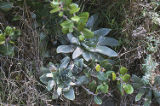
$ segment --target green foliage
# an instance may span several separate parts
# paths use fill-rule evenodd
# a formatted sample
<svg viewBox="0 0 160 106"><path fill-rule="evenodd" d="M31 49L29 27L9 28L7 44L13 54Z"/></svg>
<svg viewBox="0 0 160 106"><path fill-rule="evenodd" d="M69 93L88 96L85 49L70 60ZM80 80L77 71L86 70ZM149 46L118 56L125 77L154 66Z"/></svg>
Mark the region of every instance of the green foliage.
<svg viewBox="0 0 160 106"><path fill-rule="evenodd" d="M101 67L98 63L96 66L96 70L98 73L101 69Z"/></svg>
<svg viewBox="0 0 160 106"><path fill-rule="evenodd" d="M124 85L122 87L122 89L128 94L132 94L134 90L130 84L128 84L128 79L126 77L127 81L123 81L120 76L116 77L116 73L113 71L105 71L103 67L101 67L98 63L95 67L95 69L85 64L82 58L78 59L72 60L68 57L64 57L66 58L62 59L61 64L53 65L55 64L49 63L48 67L43 67L42 66L41 71L45 73L40 77L41 82L42 82L45 84L48 91L53 91L54 93L52 94L54 94L52 98L55 99L62 95L66 98L70 100L74 100L75 98L74 90L74 86L82 86L87 85L88 87L84 89L88 92L88 94L93 94L95 103L100 104L103 102L99 96L101 94L107 94L109 91L109 85L112 80L110 79L114 79L113 81L117 80L118 81L122 81L122 82L118 84ZM86 73L85 70L88 70ZM126 76L129 74L125 74Z"/></svg>
<svg viewBox="0 0 160 106"><path fill-rule="evenodd" d="M73 89L72 87L69 91L65 91L64 93L64 97L70 100L74 100L75 98L75 94Z"/></svg>
<svg viewBox="0 0 160 106"><path fill-rule="evenodd" d="M105 83L102 84L97 86L96 92L100 91L100 92L104 93L108 93L109 86Z"/></svg>
<svg viewBox="0 0 160 106"><path fill-rule="evenodd" d="M78 12L80 9L77 4L73 3L72 2L69 6L70 11L69 12L70 14L74 14Z"/></svg>
<svg viewBox="0 0 160 106"><path fill-rule="evenodd" d="M77 4L69 2L67 5L62 6L63 4L63 2L58 1L54 1L50 4L52 4L52 8L53 7L60 8L59 12L62 12L63 10L63 13L68 11L72 16L70 20L69 17L64 14L63 15L65 21L61 23L62 31L64 33L68 33L67 36L68 40L71 45L60 45L57 49L57 53L69 53L73 52L72 57L72 59L75 59L81 56L87 61L94 59L98 61L102 56L99 54L105 55L111 57L115 57L119 55L115 52L115 51L108 47L105 46L118 46L118 41L114 39L109 37L105 37L110 31L110 29L104 28L97 30L93 32L90 30L94 25L94 24L96 21L97 20L93 18L98 16L92 16L89 20L88 19L89 15L87 12L82 12L78 14L79 8ZM85 27L85 26L89 26L90 29L86 28ZM87 23L87 19L89 21ZM54 10L56 8L52 9ZM67 8L69 9L66 9ZM89 25L90 24L92 25ZM112 42L109 42L110 41ZM97 58L98 56L98 59Z"/></svg>
<svg viewBox="0 0 160 106"><path fill-rule="evenodd" d="M156 80L155 83L153 85L155 86L150 85L152 84L148 82L147 84L145 80L144 82L144 80L140 78L135 75L134 74L132 78L133 82L133 87L138 90L139 90L139 91L135 98L135 101L138 101L142 99L142 96L144 96L145 100L144 105L150 105L153 97L157 100L158 104L159 102L160 94L159 96L160 92L156 87L156 85L159 85L160 83L156 83ZM158 75L155 79L158 77L159 77Z"/></svg>
<svg viewBox="0 0 160 106"><path fill-rule="evenodd" d="M115 81L116 80L116 76L115 72L112 72L112 80Z"/></svg>
<svg viewBox="0 0 160 106"><path fill-rule="evenodd" d="M78 86L83 84L88 83L88 78L85 76L77 76L78 73L82 71L83 65L83 61L82 59L76 60L73 63L71 62L69 57L65 57L64 60L63 58L60 65L55 65L51 63L49 63L48 67L43 68L41 69L43 72L43 69L48 70L48 71L43 74L40 78L41 82L42 82L47 85L46 86L46 87L48 90L49 91L53 90L54 92L53 98L56 99L61 95L62 95L68 99L70 100L74 100L75 98L74 89L73 91L73 86L77 85ZM78 70L74 70L78 68L76 67L80 67L79 68ZM80 68L81 66L81 70Z"/></svg>
<svg viewBox="0 0 160 106"><path fill-rule="evenodd" d="M135 99L136 102L140 100L145 93L145 90L143 89L141 89L136 96Z"/></svg>
<svg viewBox="0 0 160 106"><path fill-rule="evenodd" d="M118 80L117 85L119 90L122 96L123 94L124 96L124 92L128 94L132 94L134 91L134 89L131 84L129 84L130 79L130 75L128 73L127 75L128 69L122 66L119 70L119 76L117 78Z"/></svg>
<svg viewBox="0 0 160 106"><path fill-rule="evenodd" d="M94 102L97 104L102 104L101 96L99 95L109 93L110 85L111 81L117 81L119 86L120 83L122 89L128 94L132 94L134 90L132 86L129 84L130 76L129 74L126 74L128 70L124 67L120 69L122 74L116 74L113 70L112 72L113 61L107 58L117 57L119 55L115 51L110 48L115 47L119 45L118 41L115 39L110 37L106 37L112 29L105 28L101 28L94 31L93 32L94 26L99 16L94 15L89 18L89 12L79 12L80 9L78 5L74 3L70 0L54 0L50 3L53 9L49 13L54 13L58 12L59 16L65 20L61 22L62 31L65 35L62 36L67 37L66 41L57 47L57 53L61 53L68 57L63 58L60 64L55 65L51 64L47 67L40 70L43 71L43 69L48 70L46 74L45 72L40 78L41 82L45 84L48 91L53 91L53 99L56 99L62 95L66 98L70 100L75 100L74 86L81 86L86 92L94 97ZM71 58L69 57L68 53L72 53ZM49 67L54 67L53 69ZM62 43L65 40L63 39Z"/></svg>
<svg viewBox="0 0 160 106"><path fill-rule="evenodd" d="M81 12L83 11L77 3L79 3L79 1L73 4L72 0L54 0L49 4L50 0L31 0L33 1L25 0L7 0L2 0L0 3L0 11L5 14L5 17L10 24L14 24L13 21L16 22L23 18L19 14L27 12L27 17L32 18L35 23L31 23L35 28L39 35L40 39L38 48L41 50L39 52L42 56L42 58L46 56L48 57L52 55L51 53L48 53L48 45L53 42L54 37L62 44L57 47L57 53L62 53L61 57L62 56L66 56L61 60L60 64L56 64L50 63L46 66L41 68L42 73L40 80L45 86L48 91L52 93L52 99L57 99L62 97L62 96L69 100L76 100L75 86L83 88L88 94L92 96L95 103L98 104L102 104L101 96L109 94L115 89L115 85L117 84L117 88L122 96L126 94L132 94L135 88L138 93L135 98L136 102L142 99L145 101L144 105L146 106L150 105L153 99L157 101L160 105L160 93L159 89L160 83L160 76L156 75L154 71L158 65L154 60L152 55L155 54L148 55L144 62L143 67L143 74L142 78L133 75L131 82L130 79L131 75L128 69L122 66L117 73L118 68L114 67L113 69L114 62L112 57L116 57L119 55L112 48L119 46L119 42L115 39L108 36L112 29L106 28L96 28L97 24L100 19L97 14L95 14L89 17L89 12ZM106 21L102 23L106 25L113 29L112 32L116 33L115 30L121 30L125 23L122 18L127 15L122 13L125 9L120 7L126 7L122 4L124 4L126 0L122 0L111 5L109 4L106 10L94 8L97 10L95 11L100 11L100 14L105 16ZM5 30L0 31L0 55L7 56L14 56L16 49L16 41L20 34L20 31L14 28L8 26ZM157 52L159 48L159 41L154 37L148 37L146 43L149 54ZM157 19L152 19L156 25L158 17ZM157 14L150 12L149 15L157 15ZM26 7L30 7L28 12ZM95 1L86 1L89 2L97 2ZM20 7L25 4L24 8ZM20 12L16 11L20 8ZM118 7L119 11L116 11ZM38 30L42 28L44 30ZM13 17L11 17L13 13ZM41 59L44 63L43 59ZM3 21L2 26L3 28Z"/></svg>
<svg viewBox="0 0 160 106"><path fill-rule="evenodd" d="M130 75L129 74L125 74L125 75L121 77L124 82L128 82L130 79Z"/></svg>
<svg viewBox="0 0 160 106"><path fill-rule="evenodd" d="M102 104L102 101L100 97L96 96L94 96L94 100L96 104Z"/></svg>
<svg viewBox="0 0 160 106"><path fill-rule="evenodd" d="M14 47L15 42L20 35L21 34L19 29L18 31L14 26L13 28L9 26L7 26L5 30L3 31L5 32L1 32L0 35L0 47L1 49L0 54L2 55L13 56L14 55L14 51L15 45Z"/></svg>
<svg viewBox="0 0 160 106"><path fill-rule="evenodd" d="M124 75L124 74L128 72L128 69L124 67L121 67L120 70L120 74Z"/></svg>
<svg viewBox="0 0 160 106"><path fill-rule="evenodd" d="M143 64L143 68L144 72L143 80L147 83L149 83L149 81L151 77L152 72L155 71L155 70L158 65L158 63L156 63L153 59L151 55L148 55L146 59L145 60L145 64Z"/></svg>
<svg viewBox="0 0 160 106"><path fill-rule="evenodd" d="M132 86L129 84L124 85L126 84L123 85L124 91L128 94L132 94L134 90Z"/></svg>
<svg viewBox="0 0 160 106"><path fill-rule="evenodd" d="M159 100L160 96L159 93L160 95L160 91L159 91L157 86L159 86L160 84L159 80L160 76L153 76L153 74L152 74L156 68L158 64L153 60L151 55L147 55L149 56L145 59L145 64L143 64L144 68L143 67L144 72L144 76L141 78L140 78L135 75L132 76L133 83L133 87L138 90L139 90L139 91L135 98L135 101L138 101L142 99L142 96L144 96L145 100L144 105L146 105L146 106L151 104L153 96L156 99L159 104L160 104Z"/></svg>
<svg viewBox="0 0 160 106"><path fill-rule="evenodd" d="M11 2L0 2L0 10L2 10L6 12L7 12L13 8L13 3Z"/></svg>
<svg viewBox="0 0 160 106"><path fill-rule="evenodd" d="M152 53L153 53L157 52L160 42L159 40L153 37L147 37L147 43L146 41L147 45L147 50Z"/></svg>
<svg viewBox="0 0 160 106"><path fill-rule="evenodd" d="M71 34L72 33L67 34L67 36L68 40L71 45L60 45L57 49L57 53L69 53L73 52L72 57L72 59L75 59L81 56L87 61L92 60L94 59L98 61L102 59L103 59L103 55L105 55L111 57L115 57L119 55L116 52L110 48L105 46L101 46L99 42L102 40L95 37L92 38L93 34L92 33L88 31L89 32L84 32L88 35L86 36L88 37L81 35L80 41L81 40L80 42L79 39Z"/></svg>
<svg viewBox="0 0 160 106"><path fill-rule="evenodd" d="M61 24L63 33L73 32L74 23L72 21L68 20L66 21L65 21L62 23Z"/></svg>

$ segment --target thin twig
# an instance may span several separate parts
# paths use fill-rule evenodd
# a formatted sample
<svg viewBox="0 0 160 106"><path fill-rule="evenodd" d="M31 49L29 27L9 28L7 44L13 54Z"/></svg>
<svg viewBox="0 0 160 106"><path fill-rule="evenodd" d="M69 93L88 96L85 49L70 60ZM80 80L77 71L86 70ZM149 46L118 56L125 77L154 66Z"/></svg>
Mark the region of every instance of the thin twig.
<svg viewBox="0 0 160 106"><path fill-rule="evenodd" d="M97 96L99 94L96 94L92 92L88 89L86 87L82 86L83 89L86 90L89 95Z"/></svg>

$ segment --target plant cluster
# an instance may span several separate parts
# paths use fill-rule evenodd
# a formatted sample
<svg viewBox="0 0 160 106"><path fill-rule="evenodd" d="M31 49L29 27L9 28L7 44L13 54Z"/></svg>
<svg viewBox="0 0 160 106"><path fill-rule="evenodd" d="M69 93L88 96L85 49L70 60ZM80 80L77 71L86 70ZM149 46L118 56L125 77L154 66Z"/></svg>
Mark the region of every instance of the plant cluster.
<svg viewBox="0 0 160 106"><path fill-rule="evenodd" d="M142 76L134 75L129 75L131 74L126 67L117 65L118 60L114 59L119 55L114 49L116 47L120 48L120 44L126 42L126 38L120 43L115 39L109 36L111 31L115 34L124 27L123 24L125 23L121 16L122 15L126 16L126 14L122 14L124 3L129 3L125 0L121 0L115 4L113 0L114 5L110 5L110 1L87 1L87 11L91 4L97 4L95 8L104 3L107 8L106 10L98 9L93 13L101 12L102 18L95 14L90 17L88 12L82 12L81 4L81 0L77 1L74 3L70 0L52 0L54 1L46 0L34 0L30 1L26 0L19 0L17 1L13 0L7 1L5 0L0 2L0 14L3 13L9 24L14 26L22 24L22 28L24 32L24 37L23 35L20 44L16 46L18 38L21 34L20 30L17 29L6 25L2 22L2 27L7 26L6 28L0 31L0 41L1 71L0 73L1 77L0 88L2 92L1 100L2 102L19 103L16 101L22 101L22 104L26 104L26 95L36 95L31 98L28 103L34 102L41 105L46 104L48 97L48 92L47 96L42 92L44 86L51 96L53 100L61 99L74 100L78 97L77 90L84 90L93 100L97 104L102 104L103 99L106 95L111 96L116 94L123 98L128 94L132 94L135 89L136 96L134 101L139 104L139 101L143 101L144 105L148 106L155 101L160 104L160 77L157 71L158 62L156 60L160 42L156 36L145 37L148 39L143 40L143 44L146 49L144 54L146 55L144 60ZM151 19L157 25L153 25L152 30L158 29L159 21L159 16L158 12L144 12L144 15ZM107 23L110 28L97 28L99 20L103 20L104 17L107 21L102 23L102 26ZM45 64L40 68L41 72L37 72L32 70L38 70L41 63ZM18 94L23 95L22 98L15 98L13 97ZM157 2L154 11L159 10L159 5ZM40 77L34 79L39 73L41 74ZM152 33L148 35L156 33L158 35L159 31ZM63 57L56 60L57 56ZM25 89L16 88L21 86ZM45 95L45 99L41 96L38 95ZM132 29L128 27L125 29L129 30ZM24 83L28 78L29 82ZM57 54L54 52L56 47ZM19 53L14 52L18 49ZM39 83L39 78L42 83L44 84ZM145 32L144 37L148 34ZM12 93L15 89L16 93ZM23 71L25 75L21 74ZM12 102L9 101L13 98ZM127 54L130 52L124 52ZM37 56L34 59L33 56ZM133 20L129 21L132 23ZM89 10L93 8L89 8Z"/></svg>
<svg viewBox="0 0 160 106"><path fill-rule="evenodd" d="M5 32L0 31L0 47L1 49L0 54L3 55L14 56L15 44L15 42L20 35L21 34L20 31L21 30L19 30L14 27L13 28L9 26L7 26L4 31Z"/></svg>
<svg viewBox="0 0 160 106"><path fill-rule="evenodd" d="M98 15L94 15L89 18L89 12L81 12L79 7L77 3L72 3L72 0L54 0L50 3L53 9L49 13L58 13L59 16L63 18L64 22L61 22L62 32L66 35L63 35L66 40L63 44L57 47L57 53L62 53L65 57L62 59L60 64L49 63L47 67L42 67L41 71L45 73L40 77L41 82L45 84L48 91L53 91L52 99L56 99L62 96L70 100L75 100L74 86L81 86L86 92L94 97L94 102L98 104L102 104L101 95L109 93L110 87L110 83L116 81L119 89L122 95L126 94L132 94L134 90L131 84L129 84L130 76L127 72L128 71L125 67L121 67L118 72L112 71L113 67L114 61L109 58L113 57L117 57L119 55L115 51L110 48L115 47L119 45L118 41L115 39L110 37L106 37L111 30L112 29L104 28L96 29L95 24L98 18ZM70 56L69 53L73 53Z"/></svg>
<svg viewBox="0 0 160 106"><path fill-rule="evenodd" d="M157 68L158 64L153 58L153 54L157 52L159 43L159 40L155 39L152 37L148 37L147 40L148 40L147 45L147 49L150 54L148 54L146 60L145 58L145 63L143 64L143 68L144 74L142 78L139 77L135 75L132 76L133 84L132 82L134 89L135 87L137 91L138 89L138 93L135 98L135 101L140 101L138 100L144 99L144 106L150 106L153 100L156 100L160 105L160 93L159 89L160 85L160 76L155 74L157 73L155 72Z"/></svg>

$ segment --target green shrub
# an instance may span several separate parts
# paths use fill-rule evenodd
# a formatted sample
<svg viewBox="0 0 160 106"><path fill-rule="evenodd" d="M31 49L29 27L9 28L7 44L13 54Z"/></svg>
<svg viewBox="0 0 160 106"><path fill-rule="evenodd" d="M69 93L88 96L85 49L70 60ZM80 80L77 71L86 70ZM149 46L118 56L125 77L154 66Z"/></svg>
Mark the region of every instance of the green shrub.
<svg viewBox="0 0 160 106"><path fill-rule="evenodd" d="M48 91L53 91L52 99L58 99L62 94L66 98L70 100L74 100L75 98L74 90L74 86L81 86L86 92L94 97L94 101L98 104L102 104L102 101L100 97L101 94L107 94L110 88L110 84L112 81L116 81L119 89L122 95L125 93L132 94L134 90L132 86L129 84L130 76L124 67L119 70L121 71L116 74L113 70L112 72L113 60L108 59L119 55L113 50L109 47L114 47L119 45L118 41L114 38L106 37L111 30L107 28L101 28L94 31L92 30L96 29L94 25L99 17L96 14L90 17L88 12L79 12L80 9L78 5L72 2L72 0L54 0L50 3L53 9L49 13L57 13L58 11L59 16L65 20L59 25L62 27L62 32L67 35L62 35L67 38L65 43L57 47L57 53L62 53L66 57L62 59L60 64L55 64L49 63L48 67L42 67L41 71L45 73L40 77L41 82L45 84ZM69 53L72 53L71 58L69 54Z"/></svg>
<svg viewBox="0 0 160 106"><path fill-rule="evenodd" d="M15 48L14 44L15 46L15 42L20 35L21 34L20 31L21 30L19 30L14 27L13 28L9 26L7 26L5 30L3 31L5 32L1 32L0 35L0 46L1 50L0 53L1 55L14 56L14 49L15 51L14 47Z"/></svg>

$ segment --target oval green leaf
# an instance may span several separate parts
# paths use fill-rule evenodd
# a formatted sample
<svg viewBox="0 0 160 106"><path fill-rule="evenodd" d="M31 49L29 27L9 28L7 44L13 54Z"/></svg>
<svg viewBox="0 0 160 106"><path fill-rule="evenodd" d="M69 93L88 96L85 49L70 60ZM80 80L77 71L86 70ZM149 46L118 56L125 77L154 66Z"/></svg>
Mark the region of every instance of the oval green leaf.
<svg viewBox="0 0 160 106"><path fill-rule="evenodd" d="M122 80L125 82L128 82L129 81L131 76L128 74L124 74L126 75L122 76Z"/></svg>
<svg viewBox="0 0 160 106"><path fill-rule="evenodd" d="M74 51L72 55L72 59L75 59L82 55L83 52L81 48L77 47L75 51Z"/></svg>
<svg viewBox="0 0 160 106"><path fill-rule="evenodd" d="M101 37L99 36L103 36L103 37L108 34L111 30L112 29L105 28L101 28L101 29L94 31L94 33L95 35Z"/></svg>
<svg viewBox="0 0 160 106"><path fill-rule="evenodd" d="M110 57L115 57L119 55L113 50L105 46L97 46L95 50L95 51L104 55L106 55Z"/></svg>
<svg viewBox="0 0 160 106"><path fill-rule="evenodd" d="M95 103L100 105L101 103L102 105L102 101L100 97L96 96L94 96L94 101Z"/></svg>
<svg viewBox="0 0 160 106"><path fill-rule="evenodd" d="M98 45L103 45L101 46L105 45L110 46L112 47L120 45L119 44L117 40L113 38L109 37L101 37L103 36L99 37L98 41Z"/></svg>
<svg viewBox="0 0 160 106"><path fill-rule="evenodd" d="M128 70L127 68L122 66L120 69L120 74L124 75L125 74L129 71Z"/></svg>
<svg viewBox="0 0 160 106"><path fill-rule="evenodd" d="M64 97L70 100L74 100L75 99L75 95L74 90L72 87L69 91L63 93Z"/></svg>
<svg viewBox="0 0 160 106"><path fill-rule="evenodd" d="M132 94L134 91L133 87L131 86L133 85L128 84L124 84L123 87L124 91L128 94Z"/></svg>
<svg viewBox="0 0 160 106"><path fill-rule="evenodd" d="M74 51L74 46L72 45L60 45L59 47L58 45L57 52L58 53L70 53Z"/></svg>

